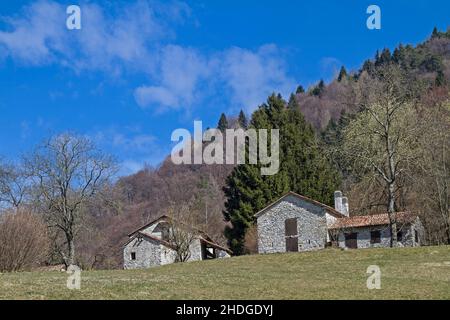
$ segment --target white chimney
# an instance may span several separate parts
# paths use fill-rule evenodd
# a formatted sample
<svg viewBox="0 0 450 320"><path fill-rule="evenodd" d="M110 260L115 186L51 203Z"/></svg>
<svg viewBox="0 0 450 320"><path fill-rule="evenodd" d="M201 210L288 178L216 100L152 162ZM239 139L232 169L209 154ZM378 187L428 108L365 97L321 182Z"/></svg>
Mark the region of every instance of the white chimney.
<svg viewBox="0 0 450 320"><path fill-rule="evenodd" d="M343 213L342 212L343 205L342 200L342 192L340 191L335 191L334 194L334 204L336 211Z"/></svg>
<svg viewBox="0 0 450 320"><path fill-rule="evenodd" d="M336 211L337 211L348 217L349 215L349 205L348 198L343 196L341 191L335 191L334 196L334 202Z"/></svg>
<svg viewBox="0 0 450 320"><path fill-rule="evenodd" d="M342 200L342 205L343 211L340 213L342 213L346 216L349 217L349 204L348 199L347 197L343 197Z"/></svg>

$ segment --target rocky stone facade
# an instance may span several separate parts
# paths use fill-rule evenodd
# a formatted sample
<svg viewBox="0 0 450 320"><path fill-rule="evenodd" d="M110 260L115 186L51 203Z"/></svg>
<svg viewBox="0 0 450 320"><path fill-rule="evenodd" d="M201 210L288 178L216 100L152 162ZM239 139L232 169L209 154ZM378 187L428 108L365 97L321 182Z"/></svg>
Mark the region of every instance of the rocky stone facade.
<svg viewBox="0 0 450 320"><path fill-rule="evenodd" d="M168 233L168 223L161 218L153 222L129 235L131 239L123 246L123 253L124 269L130 269L149 268L174 263L176 258L176 252L167 241L166 237ZM230 256L230 251L212 242L212 240L203 236L199 233L195 238L190 245L190 256L188 261L197 261L209 258L213 255L218 258L226 258ZM207 258L207 252L209 252L209 256Z"/></svg>
<svg viewBox="0 0 450 320"><path fill-rule="evenodd" d="M352 228L345 228L338 231L338 245L341 249L347 247L345 239L346 234L355 233L357 238L356 239L357 248L365 248L388 247L390 246L391 237L389 225L383 225L379 226L372 226ZM401 238L398 242L398 246L409 247L420 246L424 235L424 230L422 224L418 218L413 223L400 225L398 229L398 237L401 233ZM377 236L378 237L373 237L374 231Z"/></svg>
<svg viewBox="0 0 450 320"><path fill-rule="evenodd" d="M154 240L146 238L140 238L136 237L124 247L123 253L124 265L124 269L130 269L147 268L162 265L162 256L166 256L167 252L164 251L165 249L160 243Z"/></svg>
<svg viewBox="0 0 450 320"><path fill-rule="evenodd" d="M343 248L389 247L391 240L388 215L384 214L365 216L350 216L348 199L339 191L335 191L335 209L303 196L290 192L256 214L258 237L258 253L273 253L306 251L325 248L328 244ZM398 246L419 246L423 237L424 230L419 218L407 212L398 213L399 236L402 236Z"/></svg>
<svg viewBox="0 0 450 320"><path fill-rule="evenodd" d="M327 241L327 210L292 195L289 195L269 208L261 215L257 219L258 241L258 249L259 253L270 253L292 251L305 251L325 248ZM293 223L297 230L296 235L286 235L286 221L290 219L295 219ZM293 238L292 244L297 248L288 248L288 237Z"/></svg>

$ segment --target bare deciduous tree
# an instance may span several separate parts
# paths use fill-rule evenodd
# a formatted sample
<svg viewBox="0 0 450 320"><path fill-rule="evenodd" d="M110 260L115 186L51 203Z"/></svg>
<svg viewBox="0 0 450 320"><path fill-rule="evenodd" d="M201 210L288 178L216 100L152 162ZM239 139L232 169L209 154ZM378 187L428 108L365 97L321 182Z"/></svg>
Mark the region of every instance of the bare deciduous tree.
<svg viewBox="0 0 450 320"><path fill-rule="evenodd" d="M2 165L0 162L0 202L10 207L15 207L13 208L18 209L23 203L28 190L27 180L25 175L20 168L14 166L10 164L3 163Z"/></svg>
<svg viewBox="0 0 450 320"><path fill-rule="evenodd" d="M434 226L431 231L440 243L440 234L445 234L447 243L450 243L450 104L448 101L434 105L425 106L421 113L421 126L423 129L420 138L421 147L420 160L415 178L418 182L416 187L421 199L419 206L425 213L426 217Z"/></svg>
<svg viewBox="0 0 450 320"><path fill-rule="evenodd" d="M196 226L197 218L196 213L187 205L183 205L179 206L170 206L167 210L167 214L170 218L169 222L168 235L167 239L170 245L174 248L176 255L175 262L186 262L191 256L191 246L198 237L199 235L199 231Z"/></svg>
<svg viewBox="0 0 450 320"><path fill-rule="evenodd" d="M68 134L61 134L51 138L36 149L34 153L25 158L25 164L30 176L34 182L34 189L37 199L37 203L41 204L46 220L50 227L63 235L64 244L58 249L67 267L75 263L75 235L81 222L83 210L88 201L102 189L114 173L114 165L111 158L97 150L93 144L87 138Z"/></svg>

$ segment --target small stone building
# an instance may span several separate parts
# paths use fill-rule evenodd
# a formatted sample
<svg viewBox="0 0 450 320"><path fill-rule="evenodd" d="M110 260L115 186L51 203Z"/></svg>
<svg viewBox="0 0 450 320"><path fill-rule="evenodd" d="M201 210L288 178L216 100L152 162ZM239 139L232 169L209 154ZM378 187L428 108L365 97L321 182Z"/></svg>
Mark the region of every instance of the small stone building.
<svg viewBox="0 0 450 320"><path fill-rule="evenodd" d="M327 225L331 224L337 219L344 217L342 214L333 208L311 199L292 192L285 195L256 214L258 235L258 253L293 252L304 251L324 248L331 240L328 233Z"/></svg>
<svg viewBox="0 0 450 320"><path fill-rule="evenodd" d="M334 237L337 241L339 247L356 249L357 248L384 247L389 247L391 240L391 233L389 223L389 217L387 213L373 215L357 216L339 219L329 227L329 233L334 233ZM417 216L407 212L397 212L397 240L399 246L420 246L424 234L424 230L421 221Z"/></svg>
<svg viewBox="0 0 450 320"><path fill-rule="evenodd" d="M167 216L161 216L161 217L145 225L129 234L129 240L124 244L123 251L124 269L131 269L146 268L174 263L176 256L176 249L170 242L171 218ZM190 244L190 256L188 261L194 261L228 257L232 254L230 250L216 243L204 232L189 227L189 232L195 233L194 239Z"/></svg>
<svg viewBox="0 0 450 320"><path fill-rule="evenodd" d="M350 217L348 200L340 191L336 191L334 208L291 191L254 215L257 220L258 242L258 253L293 252L315 250L324 248L332 245L344 248L363 248L385 246L390 246L390 234L389 221L387 213L376 215L354 216ZM420 245L423 234L423 228L418 217L412 214L404 212L397 214L399 245L404 246L415 246Z"/></svg>

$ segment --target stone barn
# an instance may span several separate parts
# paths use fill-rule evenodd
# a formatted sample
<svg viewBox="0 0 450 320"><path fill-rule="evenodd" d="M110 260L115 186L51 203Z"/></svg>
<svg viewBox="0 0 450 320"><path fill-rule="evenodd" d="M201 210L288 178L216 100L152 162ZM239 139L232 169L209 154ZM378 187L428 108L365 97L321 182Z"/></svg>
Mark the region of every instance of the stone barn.
<svg viewBox="0 0 450 320"><path fill-rule="evenodd" d="M334 208L293 192L288 193L254 215L257 221L258 241L258 253L295 252L321 249L331 245L348 248L388 247L390 243L390 234L389 221L387 213L376 215L362 215L350 216L348 199L342 196L341 191L336 191L334 195ZM399 246L420 246L423 235L423 228L419 218L415 215L407 212L397 213Z"/></svg>
<svg viewBox="0 0 450 320"><path fill-rule="evenodd" d="M258 241L258 253L293 252L312 250L324 248L331 240L328 234L327 225L332 223L337 219L344 217L344 215L333 208L311 199L292 192L285 195L256 214L257 221Z"/></svg>
<svg viewBox="0 0 450 320"><path fill-rule="evenodd" d="M165 216L161 217L145 225L129 234L129 240L124 244L123 251L124 269L131 269L146 268L168 264L175 262L176 254L176 249L171 242L170 235L172 218ZM228 257L232 254L230 250L216 243L205 233L199 230L186 226L186 229L193 233L193 241L189 244L190 254L188 261L194 261Z"/></svg>

